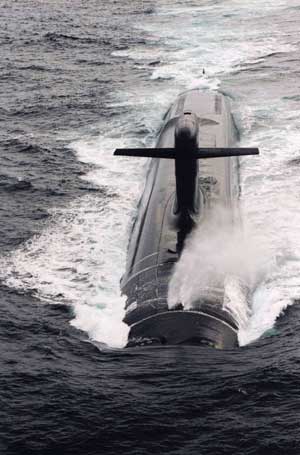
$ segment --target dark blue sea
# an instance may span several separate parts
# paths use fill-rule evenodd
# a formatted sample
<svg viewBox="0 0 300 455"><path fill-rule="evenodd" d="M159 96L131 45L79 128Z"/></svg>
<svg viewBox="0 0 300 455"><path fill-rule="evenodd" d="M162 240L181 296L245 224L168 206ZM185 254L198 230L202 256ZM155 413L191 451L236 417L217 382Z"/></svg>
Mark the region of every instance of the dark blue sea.
<svg viewBox="0 0 300 455"><path fill-rule="evenodd" d="M300 454L300 68L300 0L109 0L0 0L0 413L0 455L281 455ZM198 346L124 348L128 330L122 320L125 299L120 295L119 282L125 268L128 238L147 171L147 161L112 157L114 148L151 146L166 109L181 91L197 87L203 90L218 91L229 97L242 146L260 146L261 156L241 160L241 210L243 222L251 237L250 248L232 242L230 252L243 251L245 269L257 272L248 318L239 331L240 348L222 351Z"/></svg>

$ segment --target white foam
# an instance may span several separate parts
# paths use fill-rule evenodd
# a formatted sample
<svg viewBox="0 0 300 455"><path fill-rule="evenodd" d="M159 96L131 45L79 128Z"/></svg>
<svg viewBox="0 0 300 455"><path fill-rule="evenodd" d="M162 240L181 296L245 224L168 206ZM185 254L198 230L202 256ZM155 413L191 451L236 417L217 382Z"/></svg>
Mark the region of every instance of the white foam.
<svg viewBox="0 0 300 455"><path fill-rule="evenodd" d="M126 247L125 227L122 222L112 215L114 211L113 203L106 204L103 200L88 196L73 202L67 209L52 214L53 220L40 236L34 238L16 251L1 264L1 277L9 287L32 291L34 295L49 303L58 303L62 302L73 307L74 316L73 325L88 332L92 339L106 343L112 346L122 346L125 342L128 329L122 322L124 299L119 297L119 280L124 270ZM123 207L122 219L126 225L129 217Z"/></svg>
<svg viewBox="0 0 300 455"><path fill-rule="evenodd" d="M173 307L182 302L185 309L190 309L200 301L210 297L210 290L219 290L220 296L216 298L226 311L230 312L234 317L240 329L245 331L249 322L249 318L253 311L250 300L251 294L258 284L268 275L275 265L272 248L264 238L264 244L248 226L243 228L239 225L232 225L231 214L224 209L220 208L215 210L207 220L196 229L186 241L186 246L179 261L176 265L174 274L170 282L168 299L169 307Z"/></svg>
<svg viewBox="0 0 300 455"><path fill-rule="evenodd" d="M272 24L272 33L266 33L264 28L259 21L266 15L280 13L286 6L285 2L265 2L263 6L257 1L257 9L252 5L246 4L239 1L226 4L196 7L195 5L186 6L176 5L172 8L162 6L157 9L157 14L140 24L139 28L149 33L151 37L155 36L159 42L163 42L165 51L160 50L161 65L153 70L152 80L162 79L173 80L179 86L189 86L195 77L201 78L203 68L208 70L212 78L228 72L246 62L253 62L273 52L283 52L296 49L296 47L279 38L276 28L277 24ZM234 21L234 30L232 26L232 14L237 17ZM134 51L130 50L130 56L134 57ZM238 3L238 10L233 4ZM254 22L257 16L259 23ZM249 17L252 21L249 28ZM142 51L138 57L141 58Z"/></svg>
<svg viewBox="0 0 300 455"><path fill-rule="evenodd" d="M119 281L125 269L126 248L128 235L127 230L133 217L135 202L143 186L144 160L117 159L112 156L114 147L127 145L125 141L101 137L80 140L72 144L81 160L97 165L96 169L84 178L101 185L104 194L95 192L74 201L65 209L52 211L51 222L41 235L33 238L0 262L1 279L8 285L15 288L29 290L42 300L53 303L63 302L72 306L74 313L73 325L87 332L92 339L114 346L123 346L127 338L128 328L122 321L124 310L125 299L120 297Z"/></svg>
<svg viewBox="0 0 300 455"><path fill-rule="evenodd" d="M261 241L267 239L272 250L277 266L266 275L254 293L253 300L252 315L247 326L241 330L239 336L241 344L246 344L256 339L266 331L272 328L277 318L287 306L292 304L300 296L300 284L298 279L300 271L300 236L298 227L300 222L300 214L298 210L300 183L297 167L289 164L289 160L298 156L299 132L295 123L289 125L285 131L279 123L284 120L277 109L277 118L274 122L275 127L252 132L253 142L263 144L260 160L243 160L242 169L242 181L243 193L242 204L243 218L251 220L255 230L259 232ZM255 118L255 111L251 114Z"/></svg>

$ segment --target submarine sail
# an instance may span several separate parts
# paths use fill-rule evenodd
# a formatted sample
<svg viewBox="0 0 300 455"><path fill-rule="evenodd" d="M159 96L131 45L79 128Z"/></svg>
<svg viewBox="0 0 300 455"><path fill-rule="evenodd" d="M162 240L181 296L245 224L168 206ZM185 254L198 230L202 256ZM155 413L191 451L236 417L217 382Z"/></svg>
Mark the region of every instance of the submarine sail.
<svg viewBox="0 0 300 455"><path fill-rule="evenodd" d="M219 348L231 348L237 345L237 324L232 314L217 301L209 299L197 306L195 310L184 310L180 304L174 309L168 309L168 287L175 265L179 258L187 236L196 225L200 227L212 211L223 206L232 213L232 221L238 218L239 176L238 155L258 154L258 149L233 147L236 141L235 129L227 99L222 94L205 92L195 89L181 94L166 114L163 126L159 133L156 147L152 149L117 149L115 155L132 156L146 156L152 158L147 177L144 191L139 203L137 216L129 242L126 271L121 281L121 292L127 296L124 321L130 326L128 346L151 344L192 344L207 345Z"/></svg>

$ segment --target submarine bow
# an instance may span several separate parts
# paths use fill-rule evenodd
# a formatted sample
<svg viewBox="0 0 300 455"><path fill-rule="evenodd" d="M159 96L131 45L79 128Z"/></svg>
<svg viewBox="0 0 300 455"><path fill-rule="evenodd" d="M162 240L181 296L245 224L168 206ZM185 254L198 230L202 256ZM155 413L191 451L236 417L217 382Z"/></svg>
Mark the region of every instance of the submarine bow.
<svg viewBox="0 0 300 455"><path fill-rule="evenodd" d="M127 346L151 344L190 344L207 345L218 348L231 348L237 345L237 324L233 315L224 307L220 290L211 290L207 298L196 301L193 310L184 310L180 303L175 309L168 309L168 286L174 267L180 256L187 236L195 226L201 226L211 212L220 206L230 210L233 222L238 218L239 178L238 156L259 154L258 148L238 148L233 146L236 142L236 133L227 99L220 94L192 90L182 93L165 115L163 127L159 131L156 148L132 149L116 149L115 155L125 156L152 157L144 190L138 206L138 211L129 242L126 271L121 281L121 292L127 296L125 321L130 327Z"/></svg>

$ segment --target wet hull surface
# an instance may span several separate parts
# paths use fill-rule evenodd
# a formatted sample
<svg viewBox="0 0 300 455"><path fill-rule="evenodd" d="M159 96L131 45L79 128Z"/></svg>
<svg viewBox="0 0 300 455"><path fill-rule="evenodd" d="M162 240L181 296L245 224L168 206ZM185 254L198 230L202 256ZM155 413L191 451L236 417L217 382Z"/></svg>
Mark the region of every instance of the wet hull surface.
<svg viewBox="0 0 300 455"><path fill-rule="evenodd" d="M130 345L150 342L173 344L195 342L223 348L237 345L237 326L230 314L222 309L222 301L208 301L202 307L202 311L195 311L186 316L181 310L168 315L168 288L173 269L180 256L186 238L192 228L201 229L201 225L210 217L212 212L221 209L229 213L233 223L239 222L238 210L239 178L238 159L234 157L197 160L198 172L195 196L195 209L191 216L193 227L189 225L188 214L184 215L177 207L175 160L153 159L150 164L144 191L138 206L138 212L129 243L127 270L121 281L122 290L128 297L126 307L125 322L131 326L129 337ZM192 90L181 95L168 111L157 141L157 148L175 147L175 130L180 116L186 112L196 114L199 125L197 142L199 147L231 147L236 139L228 100L220 94L203 92L199 90ZM184 190L185 180L192 178L187 167L180 192ZM185 162L179 162L178 166L185 166ZM188 150L183 148L182 153L187 154ZM220 216L220 229L222 229L222 221Z"/></svg>

